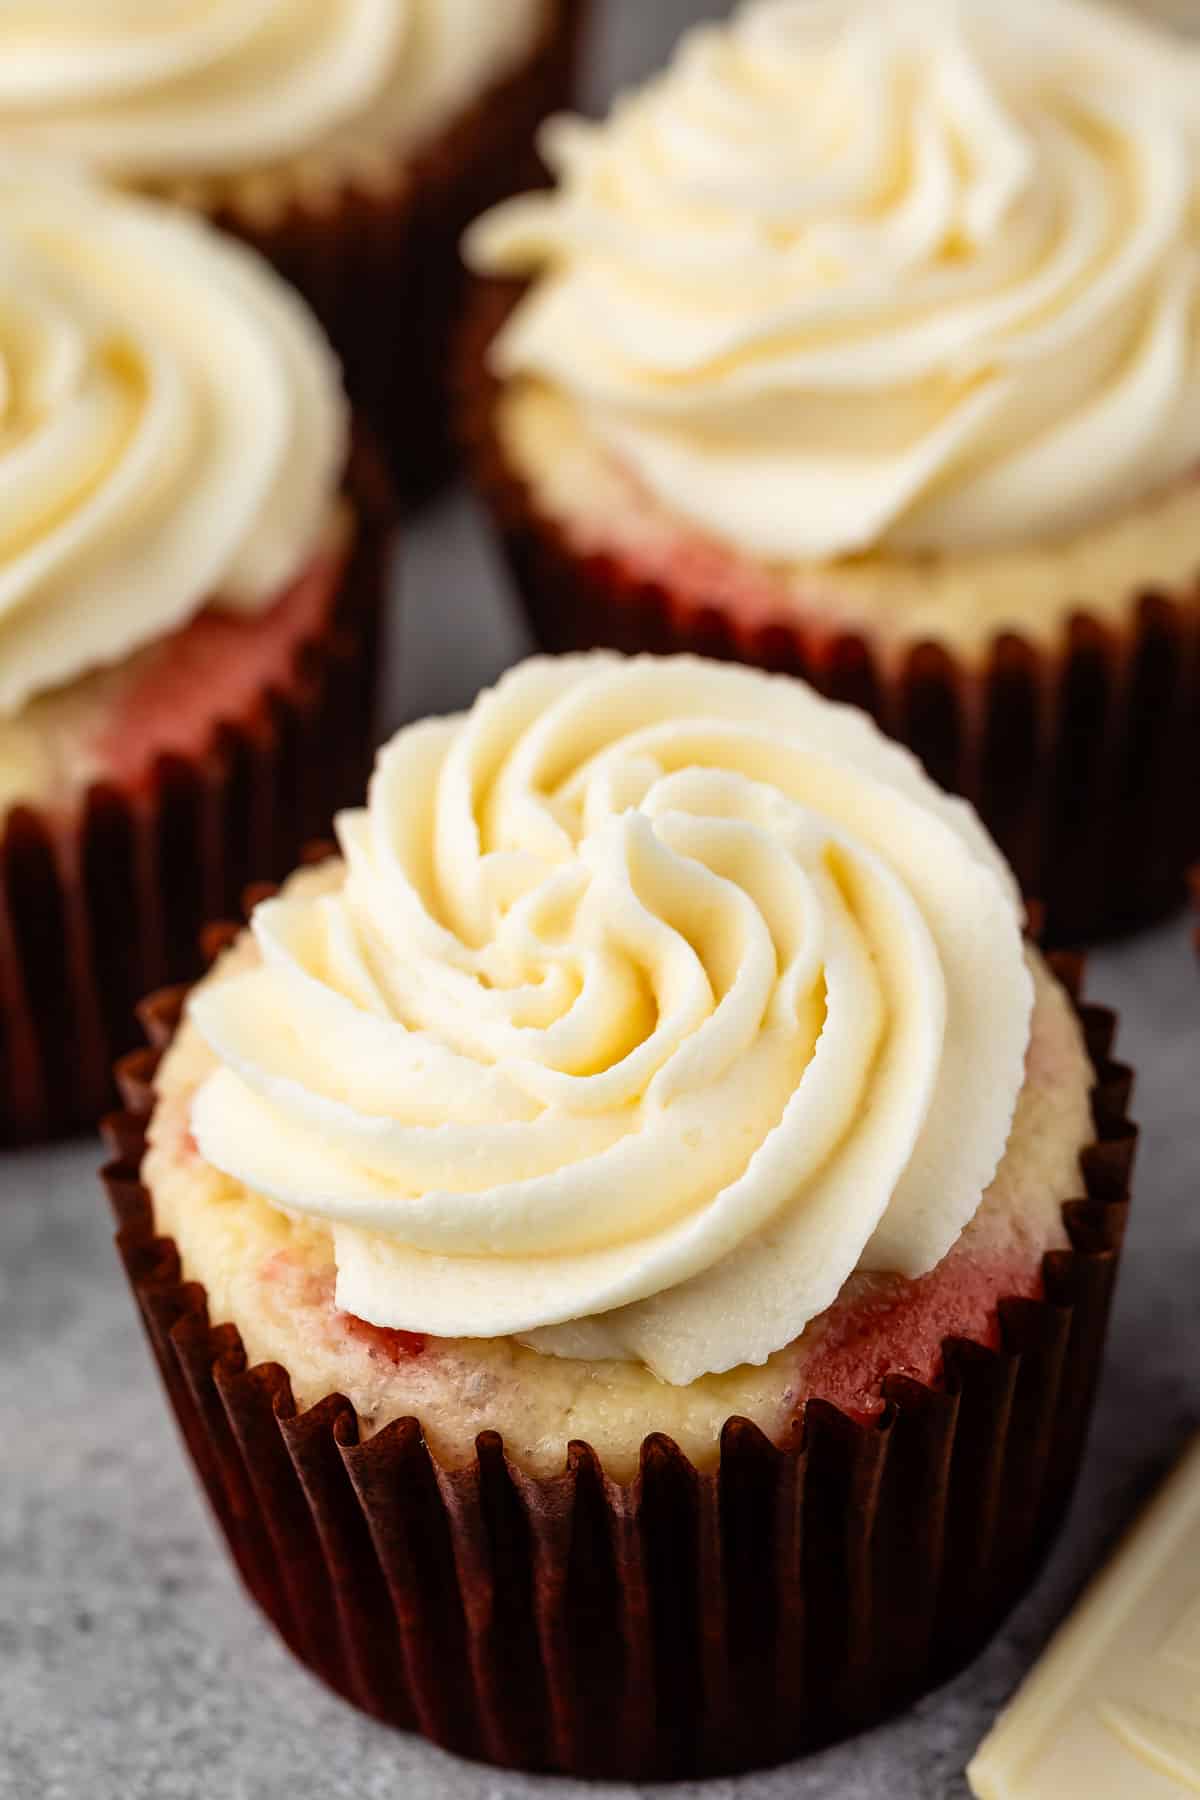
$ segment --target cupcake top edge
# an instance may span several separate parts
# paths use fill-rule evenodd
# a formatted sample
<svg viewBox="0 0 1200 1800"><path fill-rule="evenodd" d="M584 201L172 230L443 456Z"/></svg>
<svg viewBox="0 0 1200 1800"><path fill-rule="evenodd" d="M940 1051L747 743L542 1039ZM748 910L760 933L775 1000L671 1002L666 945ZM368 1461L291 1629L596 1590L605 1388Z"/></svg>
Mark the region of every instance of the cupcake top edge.
<svg viewBox="0 0 1200 1800"><path fill-rule="evenodd" d="M33 697L128 656L185 624L209 603L245 613L266 608L299 575L328 531L348 453L349 416L336 359L306 307L256 254L203 225L151 202L123 196L57 165L9 154L0 173L0 463L0 717L17 714Z"/></svg>
<svg viewBox="0 0 1200 1800"><path fill-rule="evenodd" d="M601 125L563 117L547 127L544 146L557 186L504 204L471 228L465 252L477 271L531 282L491 350L498 375L542 383L568 396L593 434L660 502L745 551L769 561L849 558L869 551L948 552L1057 541L1135 504L1200 466L1200 47L1095 0L753 0L727 21L689 33L664 73L618 103Z"/></svg>
<svg viewBox="0 0 1200 1800"><path fill-rule="evenodd" d="M551 0L333 0L211 0L204 6L164 6L160 0L108 0L48 5L46 0L9 0L0 19L0 138L22 147L75 157L113 177L148 184L269 170L327 147L345 147L364 133L363 148L398 137L409 143L450 115L531 42Z"/></svg>
<svg viewBox="0 0 1200 1800"><path fill-rule="evenodd" d="M637 1361L674 1385L768 1358L827 1308L855 1268L919 1276L939 1264L975 1214L1004 1154L1025 1072L1033 998L1019 898L1007 869L969 807L947 797L861 713L825 701L796 680L696 659L595 655L523 663L463 716L409 726L380 754L366 809L340 819L341 859L255 911L258 967L194 991L189 1015L217 1061L192 1104L192 1131L204 1159L277 1207L324 1221L333 1234L339 1308L374 1325L446 1338L517 1337L548 1354Z"/></svg>

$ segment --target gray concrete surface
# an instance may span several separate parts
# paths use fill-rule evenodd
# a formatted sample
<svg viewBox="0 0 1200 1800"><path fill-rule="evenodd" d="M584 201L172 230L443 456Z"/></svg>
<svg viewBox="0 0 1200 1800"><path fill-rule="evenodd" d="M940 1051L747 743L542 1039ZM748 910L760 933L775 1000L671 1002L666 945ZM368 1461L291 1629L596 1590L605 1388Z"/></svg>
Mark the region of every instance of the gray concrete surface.
<svg viewBox="0 0 1200 1800"><path fill-rule="evenodd" d="M0 1800L515 1800L634 1800L634 1790L531 1781L468 1766L356 1716L295 1665L242 1597L176 1444L114 1258L91 1145L0 1158ZM1122 1051L1140 1067L1138 1114L1146 1129L1136 1212L1096 1431L1070 1527L1037 1589L973 1669L897 1723L787 1771L669 1792L720 1800L963 1800L962 1769L992 1718L1103 1551L1200 1421L1200 987L1182 922L1094 961L1090 989L1123 1011ZM460 704L522 650L521 637L468 501L453 499L410 538L405 561L407 608L394 656L391 719ZM680 0L611 0L608 31L597 46L596 93L658 58L683 21L706 8Z"/></svg>

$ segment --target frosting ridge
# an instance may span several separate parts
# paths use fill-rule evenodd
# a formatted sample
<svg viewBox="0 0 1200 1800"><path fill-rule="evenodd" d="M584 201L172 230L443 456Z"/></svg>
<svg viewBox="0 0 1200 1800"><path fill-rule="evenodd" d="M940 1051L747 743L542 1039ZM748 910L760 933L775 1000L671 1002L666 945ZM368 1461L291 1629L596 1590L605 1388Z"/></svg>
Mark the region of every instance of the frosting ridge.
<svg viewBox="0 0 1200 1800"><path fill-rule="evenodd" d="M389 127L420 132L458 104L516 47L521 52L534 26L543 0L512 0L493 8L475 0L185 0L165 7L162 0L8 0L0 15L0 135L28 146L71 156L124 179L149 180L234 173L296 157L386 110Z"/></svg>
<svg viewBox="0 0 1200 1800"><path fill-rule="evenodd" d="M298 572L326 529L346 454L348 423L335 360L306 308L252 252L165 208L113 194L72 175L9 155L0 174L0 713L15 713L35 694L124 656L180 625L213 599L235 610L265 607Z"/></svg>
<svg viewBox="0 0 1200 1800"><path fill-rule="evenodd" d="M544 139L558 190L509 202L476 224L466 241L470 260L484 272L537 277L492 350L499 374L542 381L570 396L590 428L662 501L754 554L773 559L985 547L1068 533L1173 481L1200 460L1200 50L1088 0L755 0L727 23L692 32L667 71L597 125L555 120Z"/></svg>
<svg viewBox="0 0 1200 1800"><path fill-rule="evenodd" d="M277 1205L324 1219L333 1231L340 1307L373 1323L446 1337L516 1336L557 1355L637 1359L674 1384L764 1358L797 1336L857 1266L920 1274L937 1264L973 1215L1003 1153L1023 1075L1032 1000L1012 879L969 808L944 796L860 714L828 704L796 682L686 658L625 660L602 655L522 664L466 716L408 727L380 757L366 810L338 821L343 858L318 896L282 894L253 915L262 966L194 994L191 1015L221 1064L197 1095L191 1123L203 1157Z"/></svg>

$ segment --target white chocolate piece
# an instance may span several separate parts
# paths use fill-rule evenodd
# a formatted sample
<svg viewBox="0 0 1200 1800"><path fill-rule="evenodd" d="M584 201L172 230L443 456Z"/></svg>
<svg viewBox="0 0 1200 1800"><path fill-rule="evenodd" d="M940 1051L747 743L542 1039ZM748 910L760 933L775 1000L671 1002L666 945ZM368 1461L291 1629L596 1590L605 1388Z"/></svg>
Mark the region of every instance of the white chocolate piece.
<svg viewBox="0 0 1200 1800"><path fill-rule="evenodd" d="M976 1800L1171 1800L1200 1793L1200 1438L1111 1563L1093 1585L993 1729L967 1772Z"/></svg>

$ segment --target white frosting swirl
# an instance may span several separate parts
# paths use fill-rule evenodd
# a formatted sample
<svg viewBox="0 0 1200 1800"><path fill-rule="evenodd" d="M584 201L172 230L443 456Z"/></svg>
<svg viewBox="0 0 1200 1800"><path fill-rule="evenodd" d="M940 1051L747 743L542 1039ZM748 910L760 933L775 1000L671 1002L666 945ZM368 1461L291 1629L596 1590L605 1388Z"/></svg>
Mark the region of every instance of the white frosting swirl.
<svg viewBox="0 0 1200 1800"><path fill-rule="evenodd" d="M540 276L493 349L500 374L539 378L569 393L594 433L665 503L755 556L826 559L881 546L920 551L995 545L1072 532L1182 475L1200 460L1200 50L1089 0L758 0L725 25L692 33L667 72L599 126L558 120L545 139L559 190L514 201L481 221L467 242L473 264L486 272Z"/></svg>
<svg viewBox="0 0 1200 1800"><path fill-rule="evenodd" d="M373 114L386 101L391 128L423 129L452 107L515 46L522 50L542 0L334 0L82 0L5 0L0 7L0 131L7 138L68 154L124 177L147 179L237 171L299 155Z"/></svg>
<svg viewBox="0 0 1200 1800"><path fill-rule="evenodd" d="M860 713L829 704L795 681L697 660L597 656L525 663L462 717L407 728L380 757L367 809L339 821L346 873L260 906L253 919L262 967L196 991L191 1016L221 1063L194 1101L192 1125L203 1157L277 1205L331 1223L341 1307L377 1324L455 1338L517 1335L559 1355L639 1359L672 1384L770 1356L830 1304L855 1266L921 1274L937 1264L973 1215L1004 1151L1023 1074L1033 996L1010 876L969 808L946 797Z"/></svg>
<svg viewBox="0 0 1200 1800"><path fill-rule="evenodd" d="M111 664L184 623L209 601L244 610L266 605L297 574L326 528L346 454L347 419L335 360L304 306L258 257L196 222L9 154L0 167L0 715L16 712L34 695L100 665Z"/></svg>

